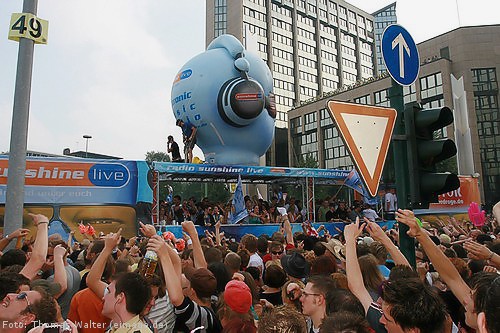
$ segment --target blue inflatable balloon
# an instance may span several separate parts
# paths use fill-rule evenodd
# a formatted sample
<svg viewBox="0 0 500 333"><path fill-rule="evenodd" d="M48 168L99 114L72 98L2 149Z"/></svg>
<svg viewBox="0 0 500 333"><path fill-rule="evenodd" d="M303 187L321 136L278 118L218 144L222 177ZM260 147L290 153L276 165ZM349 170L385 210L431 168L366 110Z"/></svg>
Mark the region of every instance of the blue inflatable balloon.
<svg viewBox="0 0 500 333"><path fill-rule="evenodd" d="M233 35L222 35L212 41L206 51L189 60L180 70L173 82L171 103L175 118L188 122L197 127L196 143L202 150L208 163L217 164L230 164L257 165L261 156L265 154L273 140L276 114L271 72L265 62L256 55L246 52L242 44Z"/></svg>

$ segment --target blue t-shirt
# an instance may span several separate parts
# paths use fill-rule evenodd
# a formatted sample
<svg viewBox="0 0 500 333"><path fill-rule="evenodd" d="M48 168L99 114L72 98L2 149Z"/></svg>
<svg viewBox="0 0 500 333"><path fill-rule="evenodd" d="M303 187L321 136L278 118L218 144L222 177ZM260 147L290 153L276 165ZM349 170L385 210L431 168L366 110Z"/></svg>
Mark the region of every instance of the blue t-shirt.
<svg viewBox="0 0 500 333"><path fill-rule="evenodd" d="M194 125L189 122L185 122L182 127L182 131L184 135L188 138L191 136L193 129Z"/></svg>

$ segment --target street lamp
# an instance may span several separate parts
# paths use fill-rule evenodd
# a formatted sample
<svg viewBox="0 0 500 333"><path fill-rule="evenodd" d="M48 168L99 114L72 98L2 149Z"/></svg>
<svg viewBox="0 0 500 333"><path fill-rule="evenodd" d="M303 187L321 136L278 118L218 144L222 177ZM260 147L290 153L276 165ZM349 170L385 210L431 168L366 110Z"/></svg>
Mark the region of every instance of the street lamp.
<svg viewBox="0 0 500 333"><path fill-rule="evenodd" d="M83 138L86 139L86 149L85 153L87 154L85 156L87 159L88 155L88 140L92 138L92 136L90 135L83 135Z"/></svg>

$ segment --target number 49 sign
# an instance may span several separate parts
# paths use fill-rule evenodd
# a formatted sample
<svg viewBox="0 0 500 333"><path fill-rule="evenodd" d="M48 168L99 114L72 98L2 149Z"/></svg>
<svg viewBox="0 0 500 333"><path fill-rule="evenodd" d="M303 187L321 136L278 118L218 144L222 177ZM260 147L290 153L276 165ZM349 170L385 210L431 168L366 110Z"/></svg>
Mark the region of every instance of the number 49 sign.
<svg viewBox="0 0 500 333"><path fill-rule="evenodd" d="M30 13L12 13L11 19L8 38L11 40L19 41L20 38L25 38L33 40L36 44L47 44L48 30L48 21L41 19Z"/></svg>

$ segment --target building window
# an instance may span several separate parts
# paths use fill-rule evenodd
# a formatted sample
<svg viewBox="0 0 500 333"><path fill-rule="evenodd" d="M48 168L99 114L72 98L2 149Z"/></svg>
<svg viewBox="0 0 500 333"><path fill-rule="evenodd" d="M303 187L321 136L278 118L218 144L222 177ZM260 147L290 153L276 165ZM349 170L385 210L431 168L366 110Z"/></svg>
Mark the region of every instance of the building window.
<svg viewBox="0 0 500 333"><path fill-rule="evenodd" d="M500 110L498 102L498 82L495 68L483 68L479 69L472 69L472 82L474 93L474 98L480 147L480 152L482 168L483 184L486 204L494 204L500 200Z"/></svg>
<svg viewBox="0 0 500 333"><path fill-rule="evenodd" d="M417 101L416 92L416 87L415 83L410 84L412 85L407 86L403 86L404 103L416 102Z"/></svg>
<svg viewBox="0 0 500 333"><path fill-rule="evenodd" d="M320 126L323 127L333 125L333 121L329 111L327 109L324 109L320 110Z"/></svg>
<svg viewBox="0 0 500 333"><path fill-rule="evenodd" d="M217 37L221 35L226 33L227 23L227 0L214 0L214 37Z"/></svg>
<svg viewBox="0 0 500 333"><path fill-rule="evenodd" d="M380 106L389 107L390 105L389 99L388 97L388 93L387 89L383 89L385 90L378 91L374 93L374 101L375 105Z"/></svg>
<svg viewBox="0 0 500 333"><path fill-rule="evenodd" d="M424 77L420 78L421 96L422 103L427 103L429 99L437 99L442 98L443 93L442 76L440 72Z"/></svg>
<svg viewBox="0 0 500 333"><path fill-rule="evenodd" d="M298 117L290 119L290 131L292 135L294 135L302 133L302 117Z"/></svg>
<svg viewBox="0 0 500 333"><path fill-rule="evenodd" d="M317 125L316 124L317 119L316 114L316 112L311 112L313 113L309 113L304 116L304 130L305 132L313 130L315 130Z"/></svg>
<svg viewBox="0 0 500 333"><path fill-rule="evenodd" d="M302 125L301 127L302 118L300 117L290 119L290 122L293 151L295 164L302 160L305 160L308 154L318 161L318 149L316 123L316 112L315 112L304 115L304 132L302 132Z"/></svg>
<svg viewBox="0 0 500 333"><path fill-rule="evenodd" d="M367 95L356 98L353 99L353 102L358 104L371 105L371 97L369 94Z"/></svg>
<svg viewBox="0 0 500 333"><path fill-rule="evenodd" d="M353 169L354 166L348 150L345 146L341 138L336 126L332 124L332 125L328 127L322 128L323 139L324 143L324 149L325 169L346 169L348 170Z"/></svg>

